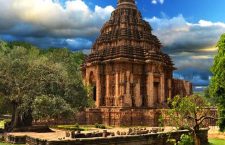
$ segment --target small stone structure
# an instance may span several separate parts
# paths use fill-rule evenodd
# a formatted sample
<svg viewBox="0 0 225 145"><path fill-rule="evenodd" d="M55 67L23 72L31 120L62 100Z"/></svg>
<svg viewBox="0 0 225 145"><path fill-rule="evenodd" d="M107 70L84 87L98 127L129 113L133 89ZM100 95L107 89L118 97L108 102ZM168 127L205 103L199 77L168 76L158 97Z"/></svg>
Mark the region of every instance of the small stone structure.
<svg viewBox="0 0 225 145"><path fill-rule="evenodd" d="M112 12L110 20L106 22L101 30L101 34L97 39L91 50L91 54L86 58L84 63L82 66L82 72L84 83L93 87L93 96L97 109L89 109L86 111L88 124L99 123L103 123L109 125L124 125L125 123L131 125L155 125L154 119L156 121L157 112L154 112L154 109L166 108L166 104L167 98L170 98L176 95L186 96L192 94L192 84L186 81L173 79L172 74L175 69L171 59L169 56L161 51L161 44L157 37L152 34L152 29L148 22L142 19L142 17L135 4L135 0L118 0L118 5L116 10Z"/></svg>

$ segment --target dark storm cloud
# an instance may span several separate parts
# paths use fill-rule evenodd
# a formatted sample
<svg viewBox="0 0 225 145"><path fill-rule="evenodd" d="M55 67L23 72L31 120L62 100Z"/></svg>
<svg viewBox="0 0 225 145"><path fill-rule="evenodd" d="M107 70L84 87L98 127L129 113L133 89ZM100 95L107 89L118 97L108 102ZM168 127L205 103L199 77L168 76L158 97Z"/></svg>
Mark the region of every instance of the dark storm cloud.
<svg viewBox="0 0 225 145"><path fill-rule="evenodd" d="M0 14L0 39L9 40L14 40L30 42L38 46L43 47L67 47L71 49L86 49L91 47L92 43L95 39L99 33L101 27L105 21L109 19L111 12L115 9L111 6L107 6L103 8L99 6L95 6L94 10L91 10L85 2L81 0L76 0L66 1L63 5L57 1L53 0L44 1L46 0L0 0L0 7L1 5Z"/></svg>
<svg viewBox="0 0 225 145"><path fill-rule="evenodd" d="M210 76L212 75L210 72L210 68L213 63L213 59L217 51L216 44L221 34L225 33L225 24L220 22L213 23L209 21L201 20L197 23L191 23L185 20L185 18L181 15L173 18L167 19L169 18L164 18L160 19L155 17L150 19L145 19L150 23L153 28L153 33L158 36L164 46L163 51L171 56L174 62L177 69L174 73L174 77L185 79L191 81L194 85L199 86L204 85L202 86L208 85Z"/></svg>

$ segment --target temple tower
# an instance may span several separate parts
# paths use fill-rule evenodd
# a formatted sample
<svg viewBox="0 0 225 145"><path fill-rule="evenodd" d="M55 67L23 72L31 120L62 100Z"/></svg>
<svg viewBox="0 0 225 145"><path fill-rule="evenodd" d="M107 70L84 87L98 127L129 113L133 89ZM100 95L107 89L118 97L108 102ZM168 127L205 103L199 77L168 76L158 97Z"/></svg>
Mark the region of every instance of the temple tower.
<svg viewBox="0 0 225 145"><path fill-rule="evenodd" d="M91 50L91 54L86 59L82 67L84 83L93 86L93 96L96 103L96 107L113 106L111 107L152 108L162 108L165 103L166 99L172 95L172 74L174 69L173 64L169 56L161 52L161 44L157 37L152 34L152 29L148 22L142 19L142 15L137 8L134 0L118 0L118 4L116 10L112 12L110 20L105 23L101 30L100 36L97 39Z"/></svg>

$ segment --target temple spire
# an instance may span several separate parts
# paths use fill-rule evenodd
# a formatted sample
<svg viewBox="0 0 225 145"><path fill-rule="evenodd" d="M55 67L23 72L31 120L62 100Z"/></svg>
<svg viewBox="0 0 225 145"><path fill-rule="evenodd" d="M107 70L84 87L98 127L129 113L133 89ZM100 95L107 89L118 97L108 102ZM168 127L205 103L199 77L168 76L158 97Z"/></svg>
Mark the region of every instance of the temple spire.
<svg viewBox="0 0 225 145"><path fill-rule="evenodd" d="M126 3L130 3L135 4L135 0L118 0L118 4Z"/></svg>
<svg viewBox="0 0 225 145"><path fill-rule="evenodd" d="M118 7L116 8L129 8L127 7L132 8L136 9L136 7L135 0L118 0Z"/></svg>

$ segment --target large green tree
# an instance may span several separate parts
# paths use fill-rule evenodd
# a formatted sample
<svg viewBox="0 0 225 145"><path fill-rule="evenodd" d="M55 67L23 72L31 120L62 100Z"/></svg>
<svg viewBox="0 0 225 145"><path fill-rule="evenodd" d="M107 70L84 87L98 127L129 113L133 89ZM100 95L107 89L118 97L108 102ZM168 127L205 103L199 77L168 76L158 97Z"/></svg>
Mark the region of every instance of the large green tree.
<svg viewBox="0 0 225 145"><path fill-rule="evenodd" d="M213 74L213 76L210 83L209 89L210 95L215 101L218 105L220 110L220 116L219 123L220 129L221 131L225 130L225 34L223 34L217 44L218 49L218 53L214 59L214 63L211 69L211 71Z"/></svg>
<svg viewBox="0 0 225 145"><path fill-rule="evenodd" d="M54 103L62 103L62 105L66 106L68 110L77 110L89 105L87 97L87 92L85 88L82 83L82 80L79 68L81 63L84 56L82 53L74 53L66 49L59 49L41 50L29 44L19 42L7 43L0 41L0 96L2 97L1 101L2 100L9 102L12 112L12 118L10 128L11 130L15 127L27 126L31 125L33 118L33 114L39 111L34 106L38 104L41 110L40 104L41 106L40 99L44 99L36 96L43 96L48 97Z"/></svg>

